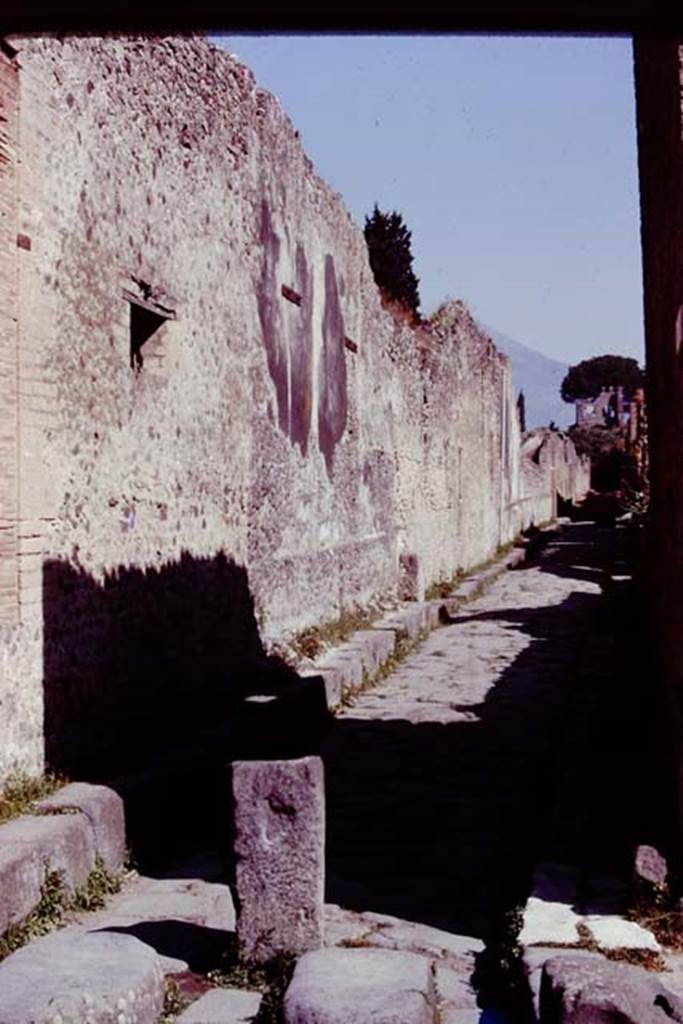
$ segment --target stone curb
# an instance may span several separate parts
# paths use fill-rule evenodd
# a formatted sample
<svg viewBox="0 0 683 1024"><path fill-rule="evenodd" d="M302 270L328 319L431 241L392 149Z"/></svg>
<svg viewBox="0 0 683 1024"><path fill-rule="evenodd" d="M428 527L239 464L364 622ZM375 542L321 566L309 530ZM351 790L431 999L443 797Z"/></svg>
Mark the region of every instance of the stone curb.
<svg viewBox="0 0 683 1024"><path fill-rule="evenodd" d="M359 692L394 656L398 641L404 638L416 643L457 613L463 605L479 596L507 570L517 568L526 561L525 548L516 547L507 554L490 565L471 574L447 597L419 602L404 602L367 628L359 630L343 643L321 655L311 668L299 674L304 678L319 676L323 678L329 709L336 709L347 698ZM551 534L557 530L557 523L540 532Z"/></svg>
<svg viewBox="0 0 683 1024"><path fill-rule="evenodd" d="M20 924L39 904L43 885L48 871L58 872L68 893L85 884L99 857L108 870L118 870L123 864L125 853L125 829L122 800L114 791L106 787L73 782L36 804L34 813L23 815L0 826L0 936L12 925Z"/></svg>

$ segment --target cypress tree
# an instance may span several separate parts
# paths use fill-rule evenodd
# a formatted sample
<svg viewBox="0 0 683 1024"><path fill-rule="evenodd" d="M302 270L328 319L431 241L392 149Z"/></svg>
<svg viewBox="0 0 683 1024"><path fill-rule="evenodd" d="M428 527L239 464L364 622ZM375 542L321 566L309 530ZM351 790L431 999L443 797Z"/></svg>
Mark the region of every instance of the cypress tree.
<svg viewBox="0 0 683 1024"><path fill-rule="evenodd" d="M395 211L389 213L381 212L376 202L371 218L366 216L364 232L369 254L370 263L376 283L386 297L401 304L417 318L420 304L417 279L412 269L413 258L410 245L411 233L406 227L400 214Z"/></svg>

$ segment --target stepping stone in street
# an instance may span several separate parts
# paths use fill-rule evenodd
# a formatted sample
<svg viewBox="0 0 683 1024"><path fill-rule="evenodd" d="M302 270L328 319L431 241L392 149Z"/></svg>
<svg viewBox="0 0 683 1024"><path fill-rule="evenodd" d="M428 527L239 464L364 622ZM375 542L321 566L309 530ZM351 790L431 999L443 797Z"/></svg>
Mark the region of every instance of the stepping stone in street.
<svg viewBox="0 0 683 1024"><path fill-rule="evenodd" d="M435 994L430 961L422 956L390 950L337 948L307 953L298 962L284 1001L285 1024L433 1024L435 1011Z"/></svg>
<svg viewBox="0 0 683 1024"><path fill-rule="evenodd" d="M106 933L86 933L79 929L66 929L38 939L9 956L0 966L0 1021L4 1024L155 1024L162 1011L164 1002L164 979L159 959L154 950L131 936Z"/></svg>

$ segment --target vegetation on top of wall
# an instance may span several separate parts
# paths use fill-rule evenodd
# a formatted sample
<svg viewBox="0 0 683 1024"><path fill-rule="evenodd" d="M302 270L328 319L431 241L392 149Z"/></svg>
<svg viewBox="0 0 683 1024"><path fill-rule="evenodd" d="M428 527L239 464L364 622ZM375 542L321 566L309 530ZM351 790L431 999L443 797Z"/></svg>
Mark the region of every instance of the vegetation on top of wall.
<svg viewBox="0 0 683 1024"><path fill-rule="evenodd" d="M376 203L371 217L366 217L364 231L372 271L376 282L385 297L396 302L413 314L416 323L419 319L418 313L420 304L417 278L412 270L411 235L398 212L387 213L380 211Z"/></svg>
<svg viewBox="0 0 683 1024"><path fill-rule="evenodd" d="M59 775L49 773L38 777L33 777L23 772L15 771L8 778L0 794L0 823L4 822L29 812L34 802L50 795L65 784L67 780Z"/></svg>

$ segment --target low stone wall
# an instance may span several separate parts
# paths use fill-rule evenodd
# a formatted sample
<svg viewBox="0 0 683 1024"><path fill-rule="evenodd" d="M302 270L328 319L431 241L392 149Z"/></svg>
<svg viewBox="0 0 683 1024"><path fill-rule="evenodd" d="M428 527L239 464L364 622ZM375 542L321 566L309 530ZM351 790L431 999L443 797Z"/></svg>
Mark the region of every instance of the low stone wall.
<svg viewBox="0 0 683 1024"><path fill-rule="evenodd" d="M23 526L1 533L10 557L0 647L5 666L0 734L0 777L12 766L36 767L43 757L43 733L49 764L80 774L121 753L120 735L153 747L203 719L227 715L253 672L276 671L265 655L266 646L351 609L408 596L420 600L430 584L485 559L532 520L550 518L566 446L540 465L528 494L508 361L478 329L462 303L451 303L417 332L399 323L381 306L362 236L336 194L317 176L282 108L238 61L200 38L30 39L14 39L6 52L10 105L8 160L1 193L19 240L0 269L17 311L20 335L2 334L9 372L25 374L26 385L0 409L3 430L20 455L21 487L6 485L7 522ZM562 479L571 496L581 496L582 481Z"/></svg>

